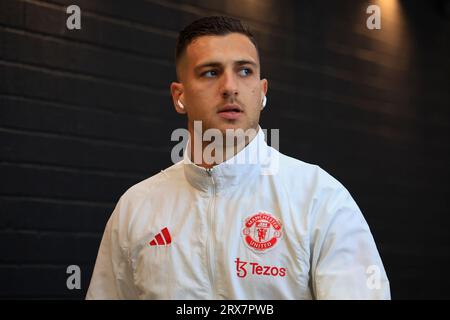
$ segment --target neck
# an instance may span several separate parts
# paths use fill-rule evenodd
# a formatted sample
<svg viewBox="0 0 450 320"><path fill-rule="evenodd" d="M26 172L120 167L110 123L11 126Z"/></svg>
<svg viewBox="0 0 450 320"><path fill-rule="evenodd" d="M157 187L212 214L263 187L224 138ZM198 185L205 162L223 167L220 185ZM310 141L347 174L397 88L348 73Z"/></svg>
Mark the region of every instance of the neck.
<svg viewBox="0 0 450 320"><path fill-rule="evenodd" d="M190 138L191 137L188 151L191 161L197 165L204 168L211 168L233 157L247 146L256 136L259 130L259 126L241 136L230 136L232 137L227 139L226 133L221 132L221 136L213 136L213 139L208 139L211 141L203 141L206 139L201 139L205 132L198 132L189 127Z"/></svg>

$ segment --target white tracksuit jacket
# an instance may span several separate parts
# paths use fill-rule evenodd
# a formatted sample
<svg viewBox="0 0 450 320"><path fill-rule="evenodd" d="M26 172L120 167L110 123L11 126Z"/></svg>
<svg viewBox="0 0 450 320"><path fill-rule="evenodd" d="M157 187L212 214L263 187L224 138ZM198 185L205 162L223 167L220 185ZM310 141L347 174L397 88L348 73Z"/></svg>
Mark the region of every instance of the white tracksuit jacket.
<svg viewBox="0 0 450 320"><path fill-rule="evenodd" d="M390 299L389 282L369 228L359 208L345 187L318 166L309 164L284 155L266 144L263 132L260 127L257 136L236 156L208 170L193 164L185 152L184 160L133 186L120 198L105 228L86 299Z"/></svg>

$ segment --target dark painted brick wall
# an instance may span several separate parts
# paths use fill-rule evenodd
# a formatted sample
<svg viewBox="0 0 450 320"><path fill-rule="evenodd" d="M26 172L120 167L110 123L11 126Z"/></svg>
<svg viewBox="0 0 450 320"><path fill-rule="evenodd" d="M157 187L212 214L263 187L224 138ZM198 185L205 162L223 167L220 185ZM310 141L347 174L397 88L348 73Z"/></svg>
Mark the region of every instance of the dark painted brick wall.
<svg viewBox="0 0 450 320"><path fill-rule="evenodd" d="M253 29L259 42L263 76L269 79L268 106L262 114L262 128L280 128L280 151L305 161L318 164L337 178L351 191L370 224L391 281L393 298L450 298L447 267L450 263L449 208L450 64L450 24L447 13L442 11L444 1L256 1L146 0L124 1L58 0L38 1L0 0L0 297L27 298L83 298L87 289L104 225L119 197L128 187L170 165L171 131L186 125L184 119L173 111L168 86L175 79L173 56L177 32L190 21L206 15L225 14L244 19ZM382 30L367 30L365 9L371 4L380 4L382 12ZM66 268L74 263L82 269L82 289L69 291L66 287ZM81 30L66 29L66 6L76 3L82 10Z"/></svg>

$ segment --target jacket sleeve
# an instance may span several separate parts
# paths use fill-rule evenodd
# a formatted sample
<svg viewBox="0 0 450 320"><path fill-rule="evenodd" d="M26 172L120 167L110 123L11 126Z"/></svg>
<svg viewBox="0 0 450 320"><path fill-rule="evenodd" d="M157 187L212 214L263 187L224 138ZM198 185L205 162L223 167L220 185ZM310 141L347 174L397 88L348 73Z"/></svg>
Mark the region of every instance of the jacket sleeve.
<svg viewBox="0 0 450 320"><path fill-rule="evenodd" d="M130 265L128 254L128 250L126 246L125 234L119 230L124 229L120 227L120 218L122 209L122 199L120 199L106 225L98 253L93 273L87 294L85 299L138 299L138 295L133 280L132 269Z"/></svg>
<svg viewBox="0 0 450 320"><path fill-rule="evenodd" d="M347 190L342 186L336 190L325 192L324 201L316 208L310 229L311 271L313 293L316 299L390 299L390 293L389 282L375 243L369 228L359 208Z"/></svg>

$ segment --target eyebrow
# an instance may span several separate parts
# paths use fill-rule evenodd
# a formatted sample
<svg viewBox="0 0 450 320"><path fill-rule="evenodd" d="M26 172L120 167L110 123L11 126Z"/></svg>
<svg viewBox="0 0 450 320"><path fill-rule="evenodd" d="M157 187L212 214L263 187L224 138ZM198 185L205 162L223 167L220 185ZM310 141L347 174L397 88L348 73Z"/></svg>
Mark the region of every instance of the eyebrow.
<svg viewBox="0 0 450 320"><path fill-rule="evenodd" d="M193 71L197 72L201 69L207 67L218 67L222 66L222 63L213 61L209 61L211 62L206 62L195 67ZM253 61L249 60L238 60L233 63L239 66L249 64L256 68L257 68L257 64Z"/></svg>

